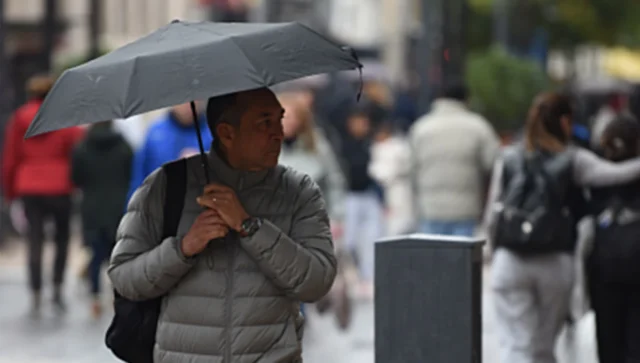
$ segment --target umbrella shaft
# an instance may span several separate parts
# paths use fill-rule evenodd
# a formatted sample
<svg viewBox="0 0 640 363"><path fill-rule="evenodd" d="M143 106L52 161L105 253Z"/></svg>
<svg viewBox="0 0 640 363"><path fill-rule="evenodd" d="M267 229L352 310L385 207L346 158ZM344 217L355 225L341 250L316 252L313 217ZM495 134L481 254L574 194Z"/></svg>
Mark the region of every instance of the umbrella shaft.
<svg viewBox="0 0 640 363"><path fill-rule="evenodd" d="M193 118L197 136L201 160L202 164L205 174L205 179L207 184L209 184L210 180L209 167L206 153L205 152L203 141L201 133L201 127L199 122L199 118L197 112L195 102L191 100L190 104Z"/></svg>

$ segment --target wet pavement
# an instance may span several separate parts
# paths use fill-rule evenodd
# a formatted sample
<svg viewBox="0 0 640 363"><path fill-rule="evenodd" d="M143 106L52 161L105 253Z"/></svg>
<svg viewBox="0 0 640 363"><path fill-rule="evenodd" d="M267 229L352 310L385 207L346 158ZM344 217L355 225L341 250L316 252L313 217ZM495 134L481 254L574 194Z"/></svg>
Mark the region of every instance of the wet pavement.
<svg viewBox="0 0 640 363"><path fill-rule="evenodd" d="M23 263L25 258L21 249L0 250L0 363L98 363L117 362L104 345L103 340L110 318L108 312L98 321L90 316L88 288L76 275L84 257L76 242L72 251L66 293L69 311L64 315L57 314L50 305L45 303L41 317L37 319L28 316L29 298L26 286L26 269ZM374 363L374 342L373 303L360 302L357 306L352 327L346 332L338 331L330 313L319 317L311 307L309 322L305 335L304 350L305 363ZM559 343L560 363L596 363L593 336L593 319L589 316L581 322L570 336L565 334ZM483 362L489 363L498 362L496 337L490 300L485 284L483 320ZM491 272L487 268L485 278ZM50 295L44 295L47 303Z"/></svg>

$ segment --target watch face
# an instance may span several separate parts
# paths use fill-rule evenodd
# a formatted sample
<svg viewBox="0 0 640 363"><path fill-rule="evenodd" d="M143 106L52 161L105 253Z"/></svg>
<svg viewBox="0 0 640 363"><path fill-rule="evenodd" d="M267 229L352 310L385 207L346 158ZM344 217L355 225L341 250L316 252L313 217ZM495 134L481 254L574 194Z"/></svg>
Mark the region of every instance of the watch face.
<svg viewBox="0 0 640 363"><path fill-rule="evenodd" d="M245 232L249 232L250 229L252 225L252 219L246 219L242 224L242 228Z"/></svg>
<svg viewBox="0 0 640 363"><path fill-rule="evenodd" d="M248 219L244 222L243 223L242 227L245 232L246 233L250 235L254 234L259 228L260 226L260 220L256 218L251 218L249 219Z"/></svg>

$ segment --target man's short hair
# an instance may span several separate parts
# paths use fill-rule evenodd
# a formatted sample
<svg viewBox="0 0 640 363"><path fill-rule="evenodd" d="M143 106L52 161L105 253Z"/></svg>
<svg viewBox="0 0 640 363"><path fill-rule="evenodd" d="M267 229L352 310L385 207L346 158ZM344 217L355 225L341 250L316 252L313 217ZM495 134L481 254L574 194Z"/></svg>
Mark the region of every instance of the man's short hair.
<svg viewBox="0 0 640 363"><path fill-rule="evenodd" d="M206 111L207 122L214 139L217 139L217 133L216 128L219 123L226 123L235 126L239 126L240 120L242 113L236 102L238 97L237 93L236 93L212 97L208 99Z"/></svg>
<svg viewBox="0 0 640 363"><path fill-rule="evenodd" d="M446 86L442 93L441 98L451 99L459 101L464 102L468 100L469 93L468 89L466 85L461 83L456 83L458 84L453 84Z"/></svg>

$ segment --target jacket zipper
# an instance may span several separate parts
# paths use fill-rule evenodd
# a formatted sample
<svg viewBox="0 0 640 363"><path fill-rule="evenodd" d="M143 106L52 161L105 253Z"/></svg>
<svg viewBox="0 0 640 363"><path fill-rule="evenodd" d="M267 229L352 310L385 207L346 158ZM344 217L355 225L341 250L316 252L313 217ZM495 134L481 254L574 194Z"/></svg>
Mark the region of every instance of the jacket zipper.
<svg viewBox="0 0 640 363"><path fill-rule="evenodd" d="M226 339L227 343L225 349L225 357L224 362L228 363L232 363L232 323L233 313L232 308L233 304L234 278L235 251L234 244L231 243L226 246L228 246L230 257L229 263L227 267L227 281L226 306Z"/></svg>

